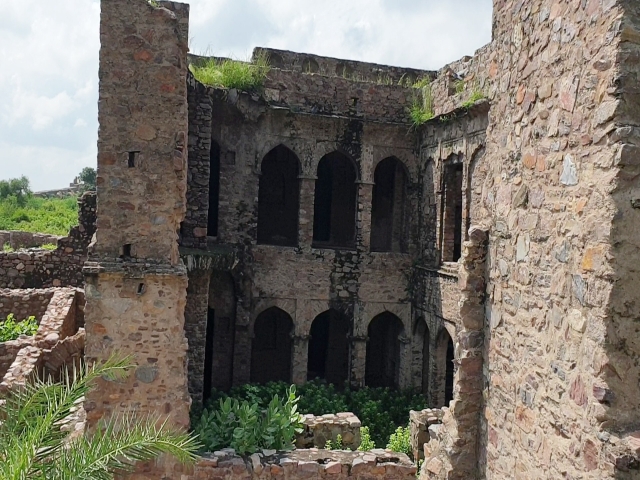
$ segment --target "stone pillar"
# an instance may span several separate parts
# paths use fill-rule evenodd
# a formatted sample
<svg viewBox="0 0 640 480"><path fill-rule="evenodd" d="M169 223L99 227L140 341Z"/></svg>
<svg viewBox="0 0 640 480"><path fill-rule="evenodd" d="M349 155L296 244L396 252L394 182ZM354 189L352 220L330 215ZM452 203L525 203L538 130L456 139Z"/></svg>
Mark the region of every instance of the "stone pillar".
<svg viewBox="0 0 640 480"><path fill-rule="evenodd" d="M399 357L400 357L398 384L400 389L409 389L412 385L412 340L411 336L401 335L398 339L400 351Z"/></svg>
<svg viewBox="0 0 640 480"><path fill-rule="evenodd" d="M204 382L206 336L207 332L209 289L211 271L203 269L197 269L189 273L189 279L185 312L185 332L188 342L188 377L189 391L193 400L198 403L202 401Z"/></svg>
<svg viewBox="0 0 640 480"><path fill-rule="evenodd" d="M292 383L299 385L306 383L307 379L308 355L308 351L310 335L293 335L292 360L292 376L291 374Z"/></svg>
<svg viewBox="0 0 640 480"><path fill-rule="evenodd" d="M303 176L298 177L300 178L300 195L299 218L299 236L298 243L300 247L305 250L310 250L313 240L314 205L315 189L315 182L318 177L312 176Z"/></svg>
<svg viewBox="0 0 640 480"><path fill-rule="evenodd" d="M233 369L232 386L240 386L250 382L251 368L252 338L250 330L250 313L238 301L236 316L236 324Z"/></svg>
<svg viewBox="0 0 640 480"><path fill-rule="evenodd" d="M350 337L350 358L351 362L350 367L350 385L356 388L365 386L366 360L367 338L365 334L364 336L354 336Z"/></svg>
<svg viewBox="0 0 640 480"><path fill-rule="evenodd" d="M99 381L87 396L85 406L90 429L102 418L129 411L140 415L167 416L170 423L180 428L188 428L190 400L187 385L187 344L184 332L187 274L178 252L177 233L185 214L188 115L186 86L188 30L188 6L165 1L162 8L154 7L145 0L101 0L98 168L97 186L98 212L96 239L91 256L84 269L86 281L86 359L88 363L103 361L115 353L131 356L135 368L130 378L119 382ZM146 478L161 478L165 460L160 460L156 470Z"/></svg>
<svg viewBox="0 0 640 480"><path fill-rule="evenodd" d="M369 182L358 182L358 203L356 229L357 243L358 247L366 251L370 251L372 220L371 214L372 210L373 183Z"/></svg>

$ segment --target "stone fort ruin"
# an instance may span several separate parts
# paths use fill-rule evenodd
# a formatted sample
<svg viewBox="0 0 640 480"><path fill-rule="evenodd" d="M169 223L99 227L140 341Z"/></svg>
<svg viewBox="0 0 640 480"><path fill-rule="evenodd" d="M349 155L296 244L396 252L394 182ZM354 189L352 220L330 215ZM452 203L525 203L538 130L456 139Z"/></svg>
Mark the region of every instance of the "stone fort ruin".
<svg viewBox="0 0 640 480"><path fill-rule="evenodd" d="M260 48L253 55L268 55L272 67L260 93L205 87L190 74L187 48L189 6L168 1L102 0L101 29L97 217L94 242L83 254L86 304L77 315L86 327L86 358L100 361L115 351L134 354L138 368L127 384L102 382L85 404L89 425L110 412L132 409L169 415L176 425L188 427L190 405L204 401L211 389L279 379L300 384L316 376L334 383L420 389L441 412L421 424L424 460L422 479L640 479L640 314L639 289L640 169L640 5L631 0L494 0L493 41L475 53L432 73ZM375 455L325 464L302 449L283 462L246 464L239 458L206 459L191 472L166 460L146 467L136 478L291 478L348 477L411 478L416 469ZM418 94L433 110L433 119L413 128L408 112ZM11 267L11 287L51 287L27 283L21 270ZM413 89L413 82L429 77L429 88Z"/></svg>

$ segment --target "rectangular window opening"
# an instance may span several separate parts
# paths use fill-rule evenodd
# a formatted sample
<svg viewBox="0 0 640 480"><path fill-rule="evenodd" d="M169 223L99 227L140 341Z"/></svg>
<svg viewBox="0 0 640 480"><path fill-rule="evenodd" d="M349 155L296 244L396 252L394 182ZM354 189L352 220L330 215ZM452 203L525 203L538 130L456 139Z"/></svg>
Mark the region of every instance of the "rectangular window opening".
<svg viewBox="0 0 640 480"><path fill-rule="evenodd" d="M128 167L131 168L135 168L136 164L136 159L137 155L141 152L137 151L130 151L132 152L128 152Z"/></svg>
<svg viewBox="0 0 640 480"><path fill-rule="evenodd" d="M121 258L123 259L127 259L131 258L132 254L132 245L130 244L124 244L122 248L122 253Z"/></svg>

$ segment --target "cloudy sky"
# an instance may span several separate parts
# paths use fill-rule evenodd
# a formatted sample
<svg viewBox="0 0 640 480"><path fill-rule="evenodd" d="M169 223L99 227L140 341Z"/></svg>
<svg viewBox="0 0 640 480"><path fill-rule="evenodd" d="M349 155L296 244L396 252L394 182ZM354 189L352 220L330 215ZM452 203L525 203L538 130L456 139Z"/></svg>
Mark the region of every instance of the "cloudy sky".
<svg viewBox="0 0 640 480"><path fill-rule="evenodd" d="M0 179L29 176L34 190L65 187L84 166L95 166L97 129L97 80L99 37L99 0L3 0L0 18ZM470 54L490 40L492 0L191 0L191 50L196 53L207 53L244 59L249 57L254 46L264 46L406 67L438 69L449 62Z"/></svg>

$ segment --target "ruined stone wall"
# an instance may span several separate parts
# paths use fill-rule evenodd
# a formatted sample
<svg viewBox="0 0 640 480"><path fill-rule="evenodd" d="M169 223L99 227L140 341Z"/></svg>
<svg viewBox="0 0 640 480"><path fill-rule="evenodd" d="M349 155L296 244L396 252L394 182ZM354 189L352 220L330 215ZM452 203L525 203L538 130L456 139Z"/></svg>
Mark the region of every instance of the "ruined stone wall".
<svg viewBox="0 0 640 480"><path fill-rule="evenodd" d="M187 286L187 272L178 254L178 232L186 210L186 194L188 123L186 73L186 56L188 40L188 5L161 1L159 8L144 0L102 0L101 5L101 27L98 163L98 220L95 245L84 269L86 281L86 357L89 362L104 360L115 352L132 355L135 370L125 383L101 380L86 398L87 423L91 429L102 418L111 414L134 411L138 414L168 417L170 423L180 428L188 427L190 399L187 388L186 365L187 342L184 336L184 316ZM160 478L171 465L163 460L144 478Z"/></svg>
<svg viewBox="0 0 640 480"><path fill-rule="evenodd" d="M60 236L19 231L0 231L0 245L7 246L13 249L18 249L38 247L48 244L56 244L62 237Z"/></svg>
<svg viewBox="0 0 640 480"><path fill-rule="evenodd" d="M9 232L4 241L19 248L35 246L34 243L55 243L58 247L54 250L48 250L37 248L22 249L12 252L0 252L0 288L40 288L74 286L78 287L83 285L82 267L87 257L89 244L95 231L96 217L96 197L94 192L88 192L78 199L78 225L73 227L67 237L53 237L58 239L53 242L51 237L23 232ZM3 244L3 232L0 232L0 244Z"/></svg>
<svg viewBox="0 0 640 480"><path fill-rule="evenodd" d="M310 414L304 415L303 422L303 430L301 434L296 434L295 445L298 449L312 448L314 447L322 449L326 447L327 441L336 442L339 435L344 449L357 450L360 445L361 439L360 429L361 425L361 421L352 412L342 412L340 413L317 416Z"/></svg>

